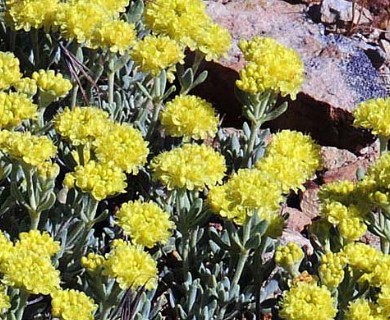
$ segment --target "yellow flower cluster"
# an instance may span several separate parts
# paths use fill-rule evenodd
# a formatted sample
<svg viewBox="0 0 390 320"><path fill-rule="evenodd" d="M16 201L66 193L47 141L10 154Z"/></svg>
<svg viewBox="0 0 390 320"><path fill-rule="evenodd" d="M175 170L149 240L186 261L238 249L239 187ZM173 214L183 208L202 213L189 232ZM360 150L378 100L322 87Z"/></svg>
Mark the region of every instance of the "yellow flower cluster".
<svg viewBox="0 0 390 320"><path fill-rule="evenodd" d="M229 50L231 43L231 37L227 30L214 23L206 13L204 3L199 0L188 1L184 0L155 0L146 3L145 10L145 23L153 32L168 36L184 46L188 47L192 50L199 50L206 56L206 60L217 59L223 55Z"/></svg>
<svg viewBox="0 0 390 320"><path fill-rule="evenodd" d="M31 28L38 29L43 27L47 29L51 24L55 13L59 5L59 0L7 0L6 5L5 19L6 23L10 26L15 30L19 30L30 31Z"/></svg>
<svg viewBox="0 0 390 320"><path fill-rule="evenodd" d="M37 113L37 107L26 95L18 93L12 92L7 93L5 92L0 92L0 129L8 129L12 128L21 124L23 120L32 119L36 117Z"/></svg>
<svg viewBox="0 0 390 320"><path fill-rule="evenodd" d="M7 89L13 84L19 81L22 76L20 72L19 65L19 60L15 57L13 53L9 52L0 52L0 90Z"/></svg>
<svg viewBox="0 0 390 320"><path fill-rule="evenodd" d="M17 92L25 94L29 97L30 97L34 96L37 92L38 88L35 80L27 77L23 78L21 78L21 79L14 83L13 82L13 87L15 88Z"/></svg>
<svg viewBox="0 0 390 320"><path fill-rule="evenodd" d="M123 192L127 185L126 180L126 176L121 169L112 165L112 163L98 163L91 160L83 166L79 165L75 168L74 172L67 173L64 180L64 185L69 189L76 186L84 192L90 193L94 199L100 201L112 195Z"/></svg>
<svg viewBox="0 0 390 320"><path fill-rule="evenodd" d="M179 95L166 104L166 109L161 114L161 123L168 135L175 137L183 137L187 141L191 139L205 139L208 137L214 137L218 129L218 124L219 120L217 115L211 104L203 99L195 96L187 95L183 96Z"/></svg>
<svg viewBox="0 0 390 320"><path fill-rule="evenodd" d="M363 281L367 280L372 287L378 288L390 284L389 281L388 275L390 271L390 255L385 255L378 251L374 252L371 252L370 260L373 264L369 270L359 279ZM359 252L356 253L352 251L353 254L359 254Z"/></svg>
<svg viewBox="0 0 390 320"><path fill-rule="evenodd" d="M94 302L94 301L83 292L71 289L65 290L57 290L51 294L52 299L51 303L52 307L52 315L62 320L72 320L76 319L81 320L93 320L94 318L93 314L96 310L98 306Z"/></svg>
<svg viewBox="0 0 390 320"><path fill-rule="evenodd" d="M106 112L100 109L92 107L76 107L73 109L65 108L65 110L57 115L54 120L54 126L57 132L64 138L76 146L92 143L96 138L106 133L106 125L108 122L109 114Z"/></svg>
<svg viewBox="0 0 390 320"><path fill-rule="evenodd" d="M226 170L225 160L223 156L210 147L205 145L186 144L181 147L176 148L170 151L164 152L154 157L150 165L153 171L153 178L161 181L169 190L176 189L201 190L221 182L225 174Z"/></svg>
<svg viewBox="0 0 390 320"><path fill-rule="evenodd" d="M88 1L96 4L100 6L107 12L110 14L115 15L126 11L126 8L129 4L129 0L85 0L83 1Z"/></svg>
<svg viewBox="0 0 390 320"><path fill-rule="evenodd" d="M175 226L173 222L169 220L170 215L162 210L157 204L153 202L130 201L121 205L121 208L115 213L116 219L116 223L123 229L125 234L130 236L132 242L146 247L151 248L158 242L165 243L167 242L172 233L171 231Z"/></svg>
<svg viewBox="0 0 390 320"><path fill-rule="evenodd" d="M321 281L321 283L325 285L330 289L337 288L344 278L344 268L346 263L346 259L343 252L335 253L329 252L324 254L321 258L321 263L319 269L318 267L318 271Z"/></svg>
<svg viewBox="0 0 390 320"><path fill-rule="evenodd" d="M49 94L54 97L63 97L71 90L72 86L71 82L68 80L63 78L63 75L60 73L55 74L54 70L48 70L46 71L42 69L32 74L32 78L35 80L39 90L45 93Z"/></svg>
<svg viewBox="0 0 390 320"><path fill-rule="evenodd" d="M56 148L52 141L46 136L35 136L28 132L13 132L2 130L0 133L0 149L11 157L16 159L27 165L36 166L48 160L56 154Z"/></svg>
<svg viewBox="0 0 390 320"><path fill-rule="evenodd" d="M127 124L121 124L110 122L105 125L104 130L110 134L98 135L93 143L95 153L98 160L102 163L106 163L112 161L115 166L129 173L138 174L139 167L145 165L149 151L146 140L145 142L140 131Z"/></svg>
<svg viewBox="0 0 390 320"><path fill-rule="evenodd" d="M136 37L135 25L124 21L118 20L110 20L102 23L99 27L94 29L92 36L91 41L93 47L108 48L112 52L118 52L122 55L135 43Z"/></svg>
<svg viewBox="0 0 390 320"><path fill-rule="evenodd" d="M303 282L302 281L288 291L284 293L282 302L281 303L281 310L279 311L279 315L282 319L289 320L310 320L314 319L319 320L332 320L336 315L337 311L334 305L334 301L326 287L320 287L315 284Z"/></svg>
<svg viewBox="0 0 390 320"><path fill-rule="evenodd" d="M157 284L157 263L152 257L139 246L131 245L122 240L114 240L112 250L108 255L104 267L104 273L113 278L119 283L120 288L124 290L129 288L133 290L143 286L148 290L156 288Z"/></svg>
<svg viewBox="0 0 390 320"><path fill-rule="evenodd" d="M361 243L350 243L344 247L344 251L346 259L348 265L355 269L366 273L370 273L375 265L380 261L382 256L381 252L377 250L369 245Z"/></svg>
<svg viewBox="0 0 390 320"><path fill-rule="evenodd" d="M354 120L354 126L361 127L372 130L372 133L378 135L388 138L390 137L390 98L388 97L386 98L380 98L368 100L361 103L356 108L353 112Z"/></svg>
<svg viewBox="0 0 390 320"><path fill-rule="evenodd" d="M177 63L184 64L184 55L183 50L177 43L177 42L165 36L157 36L149 35L135 43L130 54L132 58L143 72L149 73L154 76L158 76L163 69L168 69L168 73L174 71L174 67ZM171 74L168 78L172 78Z"/></svg>
<svg viewBox="0 0 390 320"><path fill-rule="evenodd" d="M390 285L389 283L387 284L382 286L381 289L381 290L378 296L377 302L378 306L378 311L380 311L381 315L383 315L387 320L390 316Z"/></svg>
<svg viewBox="0 0 390 320"><path fill-rule="evenodd" d="M37 169L38 177L44 181L49 180L54 180L58 175L60 171L59 165L50 161L45 161L37 166Z"/></svg>
<svg viewBox="0 0 390 320"><path fill-rule="evenodd" d="M358 298L349 304L348 308L345 313L345 319L348 320L359 320L363 319L372 320L384 320L388 318L386 317L381 317L381 314L377 312L377 307L374 303L370 302L369 301L362 298Z"/></svg>
<svg viewBox="0 0 390 320"><path fill-rule="evenodd" d="M320 169L321 165L321 160L320 147L313 141L311 137L300 132L287 130L283 130L273 136L271 143L266 148L265 156L256 163L256 168L266 173L279 184L283 193L288 193L291 189L295 191L303 188L302 184L314 175L316 170Z"/></svg>
<svg viewBox="0 0 390 320"><path fill-rule="evenodd" d="M7 244L8 253L0 262L0 271L4 276L2 282L9 286L22 289L33 294L49 294L55 291L59 288L60 280L60 272L53 267L51 260L51 256L57 253L60 248L59 244L52 239L47 233L41 233L38 231L31 231L27 233L20 234L20 240L16 242L13 247L11 243Z"/></svg>
<svg viewBox="0 0 390 320"><path fill-rule="evenodd" d="M275 263L293 274L298 273L298 268L304 257L304 254L301 248L297 244L290 242L285 246L277 246L275 253Z"/></svg>
<svg viewBox="0 0 390 320"><path fill-rule="evenodd" d="M112 13L107 12L105 8L97 3L90 1L80 0L78 1L73 1L65 3L61 3L58 7L55 16L53 24L56 29L58 29L63 37L68 40L74 40L79 43L87 46L91 46L91 38L92 40L94 30L101 24L106 21L109 21L112 17Z"/></svg>
<svg viewBox="0 0 390 320"><path fill-rule="evenodd" d="M2 230L0 230L0 245L2 249L1 251L0 249L0 265L7 259L10 253L13 248L13 244L6 236Z"/></svg>
<svg viewBox="0 0 390 320"><path fill-rule="evenodd" d="M105 258L101 255L93 253L90 253L86 256L82 257L81 261L81 265L86 269L91 272L95 272L102 269L104 265L105 261Z"/></svg>
<svg viewBox="0 0 390 320"><path fill-rule="evenodd" d="M228 180L224 185L215 187L210 190L207 200L213 212L234 221L238 224L242 224L245 222L247 215L251 215L255 209L260 217L268 221L275 220L277 226L284 226L276 221L282 221L275 213L283 199L278 185L276 184L260 171L256 169L241 169Z"/></svg>
<svg viewBox="0 0 390 320"><path fill-rule="evenodd" d="M296 99L296 96L300 89L303 82L303 64L297 52L278 43L272 38L256 37L250 40L243 40L239 42L239 46L242 51L247 62L246 66L240 71L240 79L235 83L240 90L254 94L261 93L270 90L279 93L283 96L290 95L291 99Z"/></svg>
<svg viewBox="0 0 390 320"><path fill-rule="evenodd" d="M6 289L5 286L1 285L0 286L0 315L4 313L5 311L11 307L10 298L6 293Z"/></svg>

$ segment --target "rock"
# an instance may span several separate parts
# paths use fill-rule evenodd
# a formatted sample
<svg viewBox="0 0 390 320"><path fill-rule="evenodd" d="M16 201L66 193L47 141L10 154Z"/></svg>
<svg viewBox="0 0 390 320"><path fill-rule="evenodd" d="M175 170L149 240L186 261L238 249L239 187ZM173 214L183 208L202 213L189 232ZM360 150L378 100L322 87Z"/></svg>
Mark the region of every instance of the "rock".
<svg viewBox="0 0 390 320"><path fill-rule="evenodd" d="M387 40L390 41L390 27L388 27L385 32L382 33L382 37Z"/></svg>
<svg viewBox="0 0 390 320"><path fill-rule="evenodd" d="M314 250L312 245L308 239L298 232L287 229L285 229L280 239L281 245L286 245L290 242L294 242L295 243L303 249L308 256L312 255Z"/></svg>
<svg viewBox="0 0 390 320"><path fill-rule="evenodd" d="M323 183L329 183L342 180L347 180L356 181L357 177L356 173L358 169L364 169L365 172L371 163L368 160L364 159L360 159L354 162L335 169L325 172L321 178L322 178Z"/></svg>
<svg viewBox="0 0 390 320"><path fill-rule="evenodd" d="M371 15L370 11L356 4L354 5L352 2L344 0L323 0L321 6L321 20L327 27L331 31L337 31L344 32L348 30L352 25L365 24L369 24L373 19Z"/></svg>
<svg viewBox="0 0 390 320"><path fill-rule="evenodd" d="M311 217L311 220L319 215L319 205L318 192L320 188L318 185L316 185L312 184L311 186L302 192L301 196L300 207L302 212L307 216Z"/></svg>
<svg viewBox="0 0 390 320"><path fill-rule="evenodd" d="M303 231L305 226L310 225L312 217L303 212L299 210L294 208L286 207L287 208L283 208L283 213L288 213L289 217L287 221L287 229L292 230L297 232L301 232Z"/></svg>
<svg viewBox="0 0 390 320"><path fill-rule="evenodd" d="M357 156L350 152L350 151L333 147L322 147L321 150L321 154L323 162L323 169L326 170L331 170L339 168L349 163L353 162L357 160Z"/></svg>
<svg viewBox="0 0 390 320"><path fill-rule="evenodd" d="M204 65L209 70L209 79L193 92L212 102L221 112L226 114L224 125L240 127L244 120L241 116L241 108L234 94L234 83L238 76L238 72L245 63L237 45L238 40L243 38L248 39L254 36L271 36L281 43L298 51L305 65L305 82L300 93L295 101L289 101L289 110L275 121L265 124L274 130L292 129L310 133L320 144L339 147L355 152L373 141L373 137L367 132L352 127L353 118L351 112L357 103L367 99L386 95L386 91L369 59L357 45L358 40L353 40L337 35L325 35L324 27L309 20L305 13L306 5L302 4L293 5L283 1L269 0L261 3L257 0L237 0L224 4L208 1L208 12L215 21L228 29L233 37L233 44L228 56L219 63L210 62Z"/></svg>
<svg viewBox="0 0 390 320"><path fill-rule="evenodd" d="M390 61L390 40L386 39L380 39L379 42L380 45L384 52L385 52L386 56L386 60L389 61Z"/></svg>

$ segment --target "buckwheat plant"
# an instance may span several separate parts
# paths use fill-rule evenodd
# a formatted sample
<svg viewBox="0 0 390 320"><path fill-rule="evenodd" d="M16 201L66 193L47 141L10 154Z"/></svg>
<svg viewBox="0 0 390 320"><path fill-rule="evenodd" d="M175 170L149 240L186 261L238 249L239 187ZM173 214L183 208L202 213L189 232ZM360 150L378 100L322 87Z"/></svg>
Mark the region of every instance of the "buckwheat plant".
<svg viewBox="0 0 390 320"><path fill-rule="evenodd" d="M201 0L0 0L1 15L0 74L0 318L10 320L35 319L89 320L150 319L313 319L389 319L390 273L390 156L385 150L390 135L388 98L367 101L355 108L355 125L370 130L380 138L382 155L366 172L359 171L357 181L338 181L320 187L318 215L306 229L306 246L287 241L284 230L289 219L287 202L299 195L322 167L320 146L306 133L286 129L272 134L262 126L286 112L288 99L295 100L303 82L303 64L297 52L269 38L255 37L238 43L246 62L235 84L245 121L241 135L229 135L223 127L224 115L219 112L217 102L192 92L199 84L207 85L207 65L225 58L232 44L232 37L224 27L215 23L206 13L206 3ZM380 238L380 249L360 241L369 232Z"/></svg>

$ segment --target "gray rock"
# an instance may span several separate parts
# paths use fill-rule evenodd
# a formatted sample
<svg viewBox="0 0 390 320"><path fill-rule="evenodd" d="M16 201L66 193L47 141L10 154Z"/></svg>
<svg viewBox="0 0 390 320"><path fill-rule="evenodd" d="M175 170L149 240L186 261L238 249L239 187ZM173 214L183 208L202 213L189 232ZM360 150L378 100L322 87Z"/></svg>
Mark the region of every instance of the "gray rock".
<svg viewBox="0 0 390 320"><path fill-rule="evenodd" d="M328 26L331 31L346 31L349 26L353 23L354 25L361 24L367 24L372 21L372 17L370 11L364 8L362 8L358 5L346 0L323 0L321 6L321 20L324 24Z"/></svg>

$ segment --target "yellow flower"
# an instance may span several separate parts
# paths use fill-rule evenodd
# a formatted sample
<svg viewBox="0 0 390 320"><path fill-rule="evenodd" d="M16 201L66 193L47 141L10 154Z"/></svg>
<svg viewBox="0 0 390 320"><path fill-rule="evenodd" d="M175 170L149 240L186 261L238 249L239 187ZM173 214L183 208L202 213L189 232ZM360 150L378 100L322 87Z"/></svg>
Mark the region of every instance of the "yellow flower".
<svg viewBox="0 0 390 320"><path fill-rule="evenodd" d="M95 272L102 269L104 265L105 261L105 258L101 255L93 253L89 253L87 256L83 256L81 259L81 265L86 269L91 272Z"/></svg>
<svg viewBox="0 0 390 320"><path fill-rule="evenodd" d="M363 280L367 280L371 286L379 288L385 285L389 284L388 276L390 272L390 255L384 255L377 251L377 259L371 259L370 262L373 263L370 270L367 271L368 273L362 276Z"/></svg>
<svg viewBox="0 0 390 320"><path fill-rule="evenodd" d="M139 168L146 163L149 150L147 146L148 142L144 141L140 131L127 124L110 123L105 125L105 130L110 133L98 136L93 144L95 148L96 157L100 162L104 163L112 161L115 166L129 173L138 174Z"/></svg>
<svg viewBox="0 0 390 320"><path fill-rule="evenodd" d="M30 97L34 96L37 92L38 88L35 80L31 78L25 77L26 78L22 78L18 81L14 83L13 82L13 86L17 91L18 93L22 93L28 95L26 96Z"/></svg>
<svg viewBox="0 0 390 320"><path fill-rule="evenodd" d="M54 24L59 30L63 37L68 40L74 40L78 43L83 44L87 46L91 46L91 42L95 28L97 28L103 23L110 20L113 16L112 12L107 11L104 7L94 2L88 1L74 1L66 3L61 3L58 7L54 20Z"/></svg>
<svg viewBox="0 0 390 320"><path fill-rule="evenodd" d="M342 180L323 185L320 189L318 193L319 198L322 202L329 201L333 201L342 203L346 203L348 204L354 202L353 196L356 189L356 184L349 180Z"/></svg>
<svg viewBox="0 0 390 320"><path fill-rule="evenodd" d="M47 232L41 232L37 230L31 230L28 232L23 232L19 234L19 239L14 246L16 250L22 250L22 249L44 256L50 257L54 255L59 252L61 248L59 242L54 240Z"/></svg>
<svg viewBox="0 0 390 320"><path fill-rule="evenodd" d="M82 145L90 143L100 136L106 133L106 129L109 122L109 114L103 110L93 107L76 107L72 109L67 108L56 116L54 122L54 126L57 132L63 137L68 140L74 145Z"/></svg>
<svg viewBox="0 0 390 320"><path fill-rule="evenodd" d="M7 89L13 84L19 81L22 76L20 72L19 65L19 60L15 57L13 53L9 52L0 52L0 90Z"/></svg>
<svg viewBox="0 0 390 320"><path fill-rule="evenodd" d="M146 2L145 9L145 24L154 32L159 34L166 35L180 43L188 47L193 51L196 47L195 36L199 35L199 30L202 29L202 26L209 22L209 18L206 14L205 9L205 4L199 0L186 1L188 0L155 0Z"/></svg>
<svg viewBox="0 0 390 320"><path fill-rule="evenodd" d="M25 120L35 118L37 114L37 107L28 97L23 94L12 92L7 93L5 92L0 92L0 128L5 129L3 128L9 129L19 125Z"/></svg>
<svg viewBox="0 0 390 320"><path fill-rule="evenodd" d="M63 320L72 320L76 319L81 320L94 320L93 314L96 310L98 306L94 302L94 301L83 292L71 289L65 290L58 290L52 293L51 294L52 299L51 303L52 307L52 315L59 318Z"/></svg>
<svg viewBox="0 0 390 320"><path fill-rule="evenodd" d="M37 166L37 171L39 178L43 180L43 181L50 180L54 180L58 175L60 171L59 165L50 161L45 161Z"/></svg>
<svg viewBox="0 0 390 320"><path fill-rule="evenodd" d="M38 87L42 92L49 94L54 97L63 97L71 90L72 86L71 82L68 80L63 78L63 75L60 73L55 74L54 70L48 70L46 71L42 69L32 74L32 78L35 80Z"/></svg>
<svg viewBox="0 0 390 320"><path fill-rule="evenodd" d="M310 320L314 319L319 320L332 320L336 315L337 311L334 306L334 301L329 291L324 287L320 287L314 284L304 282L300 282L288 291L284 292L283 299L281 303L281 308L279 315L282 319L289 320Z"/></svg>
<svg viewBox="0 0 390 320"><path fill-rule="evenodd" d="M201 190L221 182L225 174L226 168L224 157L210 147L205 145L185 144L184 146L176 148L170 151L164 152L153 158L151 165L154 179L160 180L169 190L176 189Z"/></svg>
<svg viewBox="0 0 390 320"><path fill-rule="evenodd" d="M111 20L101 24L99 27L94 30L92 37L92 46L97 46L103 48L108 48L112 52L119 52L122 56L133 45L136 38L136 33L134 24L131 24L124 21L118 20Z"/></svg>
<svg viewBox="0 0 390 320"><path fill-rule="evenodd" d="M161 123L168 135L175 137L184 137L187 142L190 138L197 139L205 139L208 137L214 137L218 129L218 124L219 120L217 115L211 104L204 100L198 97L189 95L185 96L180 95L166 104L166 109L161 114Z"/></svg>
<svg viewBox="0 0 390 320"><path fill-rule="evenodd" d="M278 213L269 211L261 211L257 214L259 214L260 219L265 220L268 224L268 226L264 236L276 239L280 238L282 235L283 230L285 222L283 216Z"/></svg>
<svg viewBox="0 0 390 320"><path fill-rule="evenodd" d="M227 183L222 186L218 186L210 189L207 201L212 211L241 225L245 222L247 215L251 215L255 209L259 216L269 222L273 221L276 223L275 227L281 225L283 228L283 223L277 218L273 214L280 206L283 199L279 187L265 175L257 169L241 169L229 179Z"/></svg>
<svg viewBox="0 0 390 320"><path fill-rule="evenodd" d="M344 247L344 250L347 263L353 268L365 272L371 272L373 267L380 261L381 257L381 252L370 246L362 243L351 243Z"/></svg>
<svg viewBox="0 0 390 320"><path fill-rule="evenodd" d="M227 53L230 48L232 39L230 34L226 29L215 23L209 22L210 23L205 23L199 28L194 30L199 32L194 34L194 39L196 43L196 49L203 53L207 61L216 60L223 56Z"/></svg>
<svg viewBox="0 0 390 320"><path fill-rule="evenodd" d="M390 288L389 284L388 284L381 287L381 291L378 296L377 303L379 307L380 313L387 318L390 317Z"/></svg>
<svg viewBox="0 0 390 320"><path fill-rule="evenodd" d="M11 307L10 298L7 294L6 291L6 287L2 285L0 285L0 315L4 313L5 311Z"/></svg>
<svg viewBox="0 0 390 320"><path fill-rule="evenodd" d="M0 133L0 149L11 157L16 159L26 164L33 166L37 166L42 163L48 160L56 154L56 148L51 140L46 136L34 136L29 132L13 132L2 130Z"/></svg>
<svg viewBox="0 0 390 320"><path fill-rule="evenodd" d="M96 4L100 6L106 11L113 15L127 11L126 10L126 8L129 4L129 0L86 0L92 3Z"/></svg>
<svg viewBox="0 0 390 320"><path fill-rule="evenodd" d="M38 29L44 27L47 29L50 25L53 19L54 14L58 7L58 0L7 0L6 5L5 19L6 23L10 26L15 30L19 30L30 31L31 28Z"/></svg>
<svg viewBox="0 0 390 320"><path fill-rule="evenodd" d="M133 59L139 67L141 71L152 74L154 76L158 76L162 70L172 67L178 63L184 64L184 56L182 48L177 43L177 42L167 37L148 35L142 40L136 42L130 54Z"/></svg>
<svg viewBox="0 0 390 320"><path fill-rule="evenodd" d="M111 251L108 255L104 267L104 272L109 276L115 278L122 290L129 289L135 290L140 287L144 286L148 290L152 289L157 287L157 263L147 252L143 251L141 247L128 244L122 240L115 240Z"/></svg>
<svg viewBox="0 0 390 320"><path fill-rule="evenodd" d="M112 163L98 163L94 161L90 161L83 166L77 165L74 172L66 174L64 183L66 187L70 188L75 186L82 190L83 192L90 193L95 200L100 201L112 195L125 192L125 189L127 185L126 180L126 176L121 169L112 165Z"/></svg>
<svg viewBox="0 0 390 320"><path fill-rule="evenodd" d="M49 257L40 255L41 254L21 246L13 248L7 258L0 265L0 271L4 274L3 283L12 287L24 289L29 293L36 294L42 294L46 295L51 293L59 288L60 280L60 272L54 268Z"/></svg>
<svg viewBox="0 0 390 320"><path fill-rule="evenodd" d="M324 254L321 258L321 264L318 270L319 276L321 280L322 284L326 285L330 289L337 288L344 278L344 268L346 263L346 259L343 252L336 253L329 252Z"/></svg>
<svg viewBox="0 0 390 320"><path fill-rule="evenodd" d="M381 318L377 316L379 316L376 310L376 306L372 303L362 298L360 298L350 302L350 303L347 310L345 314L345 319L348 320L359 320L363 319L372 320L381 320L381 319L385 320L386 318L385 317Z"/></svg>
<svg viewBox="0 0 390 320"><path fill-rule="evenodd" d="M13 247L13 243L5 236L4 232L0 230L0 247L2 248L0 251L0 265L7 258L11 251Z"/></svg>
<svg viewBox="0 0 390 320"><path fill-rule="evenodd" d="M171 231L175 226L173 222L169 220L170 215L162 210L156 203L150 202L130 201L121 205L121 208L115 214L117 220L117 224L123 229L125 234L130 236L133 243L142 245L151 249L157 242L165 243L167 242L172 233Z"/></svg>
<svg viewBox="0 0 390 320"><path fill-rule="evenodd" d="M243 40L239 42L239 46L243 52L247 62L246 66L240 70L240 79L235 83L240 90L254 94L263 92L269 90L279 93L283 96L291 95L291 99L295 100L303 82L303 64L297 52L278 43L274 39L258 37L248 40Z"/></svg>
<svg viewBox="0 0 390 320"><path fill-rule="evenodd" d="M304 254L301 248L297 244L290 242L285 246L277 246L275 253L275 264L279 265L292 274L298 274L298 268L304 257Z"/></svg>
<svg viewBox="0 0 390 320"><path fill-rule="evenodd" d="M363 220L357 217L349 217L345 219L344 219L339 223L338 228L339 231L341 236L348 242L355 241L359 239L365 234L367 230L367 227Z"/></svg>
<svg viewBox="0 0 390 320"><path fill-rule="evenodd" d="M354 120L354 126L358 127L362 127L367 129L371 129L373 134L382 136L388 138L390 137L390 98L388 97L386 98L380 98L368 100L361 103L356 108L353 112Z"/></svg>

